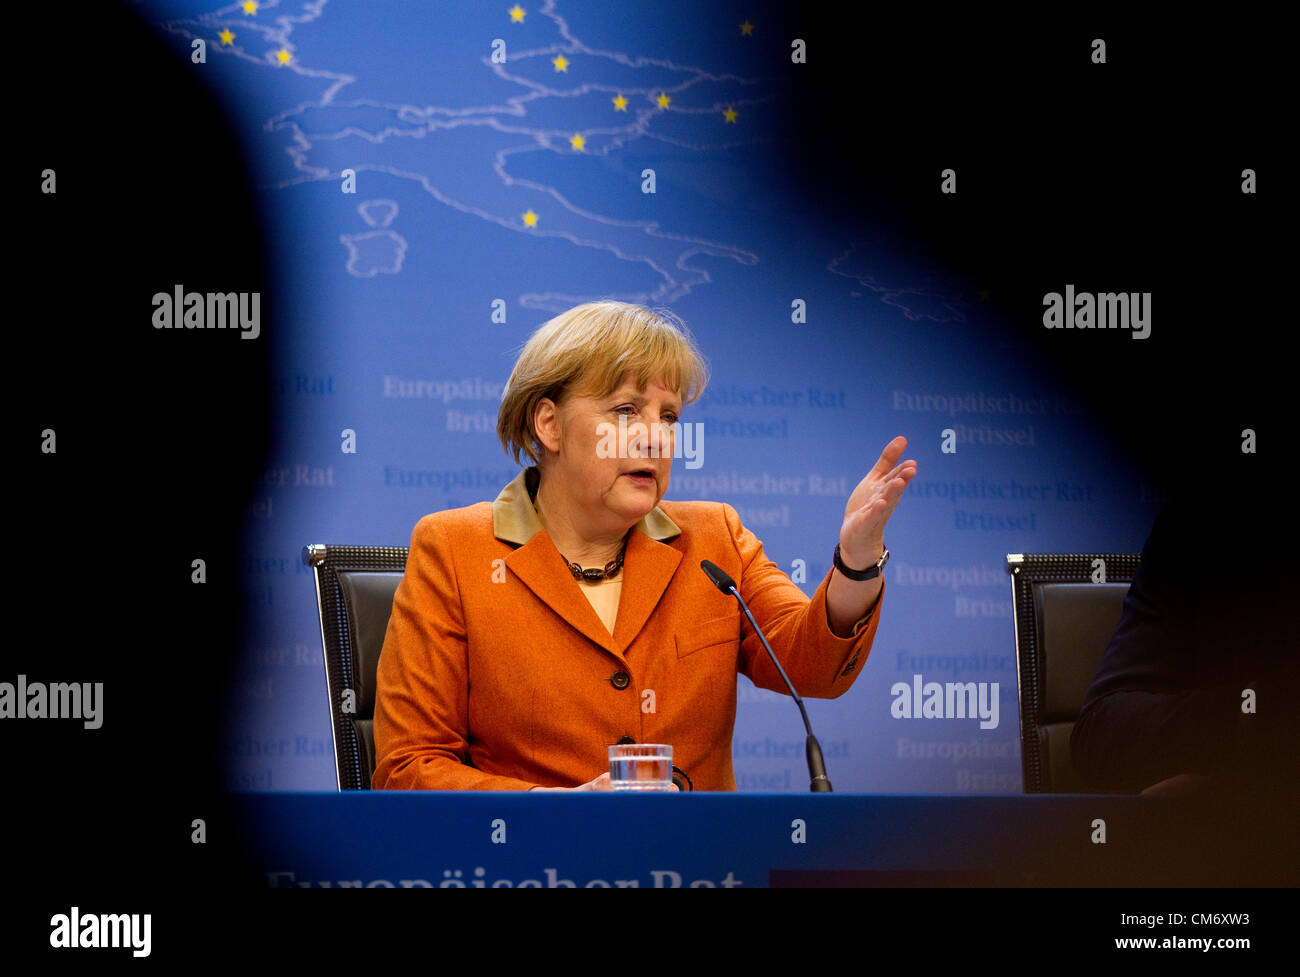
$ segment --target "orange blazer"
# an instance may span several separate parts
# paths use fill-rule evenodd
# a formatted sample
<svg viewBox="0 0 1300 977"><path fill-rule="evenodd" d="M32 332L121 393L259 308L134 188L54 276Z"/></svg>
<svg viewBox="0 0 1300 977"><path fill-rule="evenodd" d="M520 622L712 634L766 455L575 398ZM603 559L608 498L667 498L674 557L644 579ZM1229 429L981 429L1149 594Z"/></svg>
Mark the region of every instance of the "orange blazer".
<svg viewBox="0 0 1300 977"><path fill-rule="evenodd" d="M414 527L405 574L397 589L378 668L374 725L376 765L371 785L379 788L524 790L537 786L578 786L609 770L607 747L628 736L638 742L672 744L675 763L691 777L696 790L736 790L731 753L739 671L763 688L789 694L734 598L719 591L699 567L708 558L732 576L801 697L836 698L853 685L875 635L884 593L847 639L830 632L825 601L830 571L810 599L764 554L761 543L726 503L663 500L629 535L615 632L611 636L572 576L532 507L527 489L536 484L535 468L521 472L495 501L426 515Z"/></svg>

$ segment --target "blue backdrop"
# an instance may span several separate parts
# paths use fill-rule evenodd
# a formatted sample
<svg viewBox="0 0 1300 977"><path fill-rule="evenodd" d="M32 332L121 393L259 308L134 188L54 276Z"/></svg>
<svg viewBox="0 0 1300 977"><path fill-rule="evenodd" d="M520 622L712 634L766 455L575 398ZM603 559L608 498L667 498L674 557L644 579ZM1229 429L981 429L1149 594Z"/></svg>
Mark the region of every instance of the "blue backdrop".
<svg viewBox="0 0 1300 977"><path fill-rule="evenodd" d="M805 204L810 186L790 183L785 154L814 150L783 139L798 105L777 69L790 62L789 38L730 4L532 3L438 3L332 2L327 4L153 5L158 27L187 59L197 38L206 41L206 72L248 144L278 277L262 338L273 345L272 452L247 511L245 596L251 621L228 714L228 787L284 790L332 788L333 763L314 587L298 556L305 543L405 545L422 514L491 499L518 471L494 437L496 408L519 347L539 324L573 304L606 297L670 308L692 328L714 369L709 391L682 419L705 424L703 465L675 461L667 498L730 502L776 562L810 594L828 570L848 494L894 435L905 434L920 468L885 534L891 553L882 621L867 666L847 696L808 704L837 790L917 793L1020 792L1021 784L1008 552L1138 551L1159 505L1157 495L1123 454L1114 456L1087 405L1056 383L1012 332L987 283L897 246L888 220L851 222ZM802 728L792 703L741 678L734 750L740 790L806 790ZM915 677L997 683L1000 721L895 719L891 686ZM863 158L891 152L887 125L864 134ZM956 453L940 450L946 428L955 432ZM356 453L342 451L344 430L355 432Z"/></svg>

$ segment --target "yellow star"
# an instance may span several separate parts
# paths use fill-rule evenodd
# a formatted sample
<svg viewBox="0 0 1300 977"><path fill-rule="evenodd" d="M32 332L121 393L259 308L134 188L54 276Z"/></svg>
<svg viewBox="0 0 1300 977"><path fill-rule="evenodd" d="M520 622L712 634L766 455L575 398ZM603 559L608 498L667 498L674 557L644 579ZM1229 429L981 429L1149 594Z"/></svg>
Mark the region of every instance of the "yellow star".
<svg viewBox="0 0 1300 977"><path fill-rule="evenodd" d="M225 29L218 35L220 38L223 45L231 45L235 36L229 29Z"/></svg>
<svg viewBox="0 0 1300 977"><path fill-rule="evenodd" d="M585 145L585 140L581 134L575 134L570 140L571 145L575 150L582 151Z"/></svg>
<svg viewBox="0 0 1300 977"><path fill-rule="evenodd" d="M292 59L292 54L286 49L282 49L275 54L281 64L286 64Z"/></svg>
<svg viewBox="0 0 1300 977"><path fill-rule="evenodd" d="M724 112L725 122L730 124L734 124L737 117L737 113L732 107L728 107Z"/></svg>
<svg viewBox="0 0 1300 977"><path fill-rule="evenodd" d="M520 23L524 21L525 15L526 12L517 4L508 11L513 22Z"/></svg>
<svg viewBox="0 0 1300 977"><path fill-rule="evenodd" d="M529 227L535 227L538 220L538 215L533 212L530 208L522 217L525 224Z"/></svg>
<svg viewBox="0 0 1300 977"><path fill-rule="evenodd" d="M661 109L666 109L670 102L670 98L666 94L661 92L656 101L658 105Z"/></svg>
<svg viewBox="0 0 1300 977"><path fill-rule="evenodd" d="M615 107L616 111L626 111L627 101L625 97L620 94L615 98L612 101Z"/></svg>
<svg viewBox="0 0 1300 977"><path fill-rule="evenodd" d="M258 3L254 2L254 0L246 0L242 4L243 10L246 15L252 15L256 13L258 9Z"/></svg>
<svg viewBox="0 0 1300 977"><path fill-rule="evenodd" d="M747 20L739 26L743 36L752 36L754 25Z"/></svg>
<svg viewBox="0 0 1300 977"><path fill-rule="evenodd" d="M561 54L556 57L552 62L556 72L567 72L567 68L570 62Z"/></svg>

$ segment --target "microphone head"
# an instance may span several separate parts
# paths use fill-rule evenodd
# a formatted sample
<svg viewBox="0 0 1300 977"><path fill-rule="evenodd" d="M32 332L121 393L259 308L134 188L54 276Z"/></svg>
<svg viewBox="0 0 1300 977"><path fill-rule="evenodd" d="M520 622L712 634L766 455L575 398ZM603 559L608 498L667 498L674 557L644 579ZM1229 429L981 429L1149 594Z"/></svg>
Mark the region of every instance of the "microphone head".
<svg viewBox="0 0 1300 977"><path fill-rule="evenodd" d="M701 567L718 589L724 593L730 595L735 591L735 583L729 575L715 564L707 560L701 561Z"/></svg>

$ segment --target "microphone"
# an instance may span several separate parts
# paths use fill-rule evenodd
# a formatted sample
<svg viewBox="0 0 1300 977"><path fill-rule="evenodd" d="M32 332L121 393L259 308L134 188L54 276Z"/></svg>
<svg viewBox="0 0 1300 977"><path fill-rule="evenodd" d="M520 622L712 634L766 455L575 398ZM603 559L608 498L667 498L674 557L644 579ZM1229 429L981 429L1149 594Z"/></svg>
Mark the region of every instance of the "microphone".
<svg viewBox="0 0 1300 977"><path fill-rule="evenodd" d="M799 709L807 732L806 757L810 775L810 792L832 792L832 786L826 773L821 747L813 732L803 702L793 686L731 577L714 563L704 559L700 567L719 590L736 598L790 692Z"/></svg>

